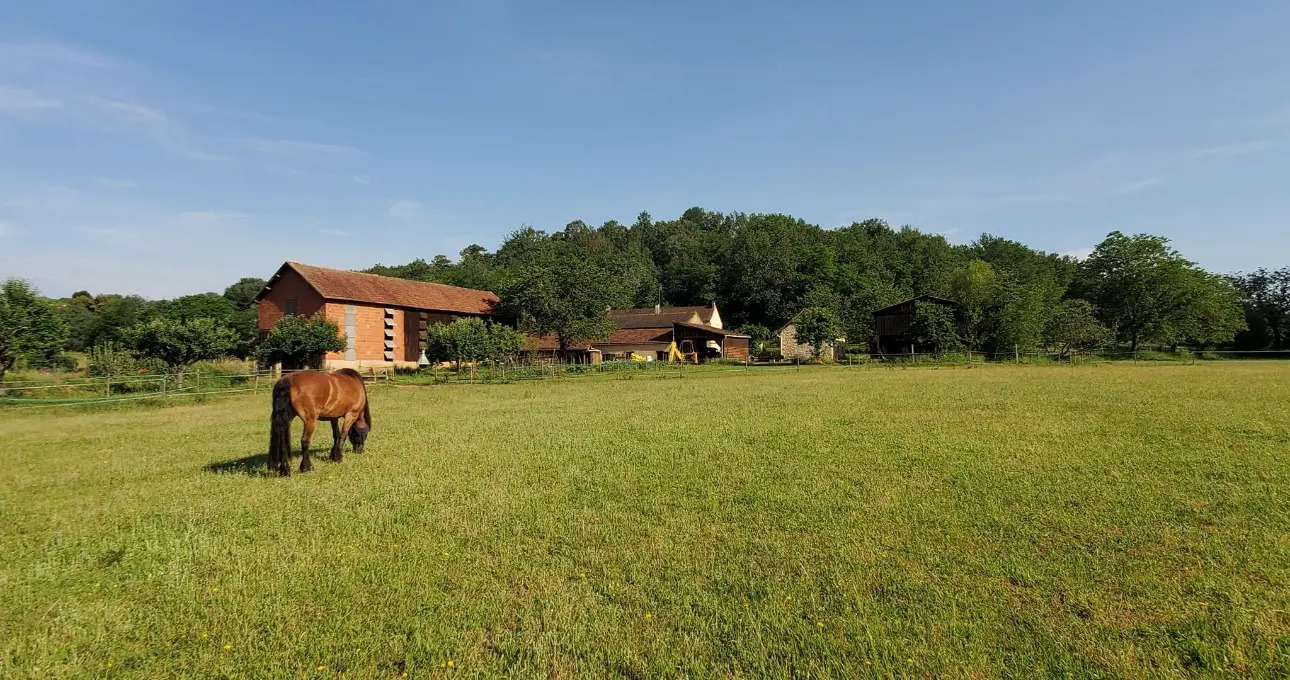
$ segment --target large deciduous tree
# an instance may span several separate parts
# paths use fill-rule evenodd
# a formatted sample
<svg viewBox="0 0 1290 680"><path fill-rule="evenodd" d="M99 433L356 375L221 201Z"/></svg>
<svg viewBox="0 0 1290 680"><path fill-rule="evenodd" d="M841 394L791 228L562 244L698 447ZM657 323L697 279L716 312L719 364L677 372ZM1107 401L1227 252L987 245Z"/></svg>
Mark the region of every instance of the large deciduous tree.
<svg viewBox="0 0 1290 680"><path fill-rule="evenodd" d="M237 345L237 338L231 329L210 318L198 318L182 320L161 316L138 326L131 333L136 353L141 357L156 359L165 363L175 372L178 383L182 388L186 370L198 361L217 359L231 353Z"/></svg>
<svg viewBox="0 0 1290 680"><path fill-rule="evenodd" d="M1239 292L1249 330L1238 337L1238 345L1251 349L1284 350L1290 343L1290 267L1284 267L1276 270L1258 269L1252 273L1239 275L1232 279Z"/></svg>
<svg viewBox="0 0 1290 680"><path fill-rule="evenodd" d="M37 290L26 280L11 278L0 284L0 395L5 394L4 382L6 373L14 368L18 359L22 358L42 366L53 365L62 349L67 335L63 320L52 304L39 296Z"/></svg>
<svg viewBox="0 0 1290 680"><path fill-rule="evenodd" d="M1114 231L1080 264L1074 287L1075 296L1089 300L1094 306L1099 319L1134 350L1143 342L1176 343L1190 332L1203 332L1208 342L1222 341L1222 333L1235 333L1223 308L1222 295L1213 277L1201 270L1168 245L1168 238L1144 234L1129 236Z"/></svg>
<svg viewBox="0 0 1290 680"><path fill-rule="evenodd" d="M623 306L631 301L631 293L622 281L605 268L587 261L576 253L563 248L543 262L525 266L508 277L502 287L503 312L517 318L525 331L537 335L555 334L562 355L572 345L583 341L606 339L614 328L606 313L609 308Z"/></svg>

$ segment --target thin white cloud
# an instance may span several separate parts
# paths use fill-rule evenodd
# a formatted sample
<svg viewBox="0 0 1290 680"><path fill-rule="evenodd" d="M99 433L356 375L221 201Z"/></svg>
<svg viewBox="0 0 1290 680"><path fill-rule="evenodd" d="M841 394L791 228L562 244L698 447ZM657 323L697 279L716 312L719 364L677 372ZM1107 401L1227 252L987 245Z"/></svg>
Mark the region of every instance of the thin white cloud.
<svg viewBox="0 0 1290 680"><path fill-rule="evenodd" d="M399 219L411 219L416 217L420 210L421 206L418 202L410 200L392 200L386 212L388 216Z"/></svg>
<svg viewBox="0 0 1290 680"><path fill-rule="evenodd" d="M349 232L337 229L329 228L324 228L319 230L319 233L330 236L350 236Z"/></svg>
<svg viewBox="0 0 1290 680"><path fill-rule="evenodd" d="M19 118L28 119L38 118L50 112L62 108L62 103L30 90L4 86L0 86L0 112Z"/></svg>
<svg viewBox="0 0 1290 680"><path fill-rule="evenodd" d="M228 227L245 221L250 217L244 213L216 211L191 211L181 213L178 217L179 226L189 229L207 229Z"/></svg>
<svg viewBox="0 0 1290 680"><path fill-rule="evenodd" d="M132 181L121 179L102 177L95 177L94 183L103 187L119 189L129 189L138 188L138 184Z"/></svg>
<svg viewBox="0 0 1290 680"><path fill-rule="evenodd" d="M293 154L327 154L356 155L365 153L354 147L346 145L296 140L256 138L246 138L240 141L246 148L256 151L266 153Z"/></svg>
<svg viewBox="0 0 1290 680"><path fill-rule="evenodd" d="M0 42L0 63L51 63L74 67L92 69L121 69L127 66L125 61L65 44L53 42Z"/></svg>
<svg viewBox="0 0 1290 680"><path fill-rule="evenodd" d="M1257 140L1219 145L1192 150L1185 155L1195 159L1236 157L1269 151L1281 145L1285 140L1274 138L1266 138Z"/></svg>
<svg viewBox="0 0 1290 680"><path fill-rule="evenodd" d="M369 185L373 183L373 180L370 176L362 174L356 174L351 177L352 181L358 184Z"/></svg>
<svg viewBox="0 0 1290 680"><path fill-rule="evenodd" d="M1095 248L1089 247L1085 248L1080 248L1060 253L1061 256L1073 258L1077 260L1083 260L1089 257L1093 252Z"/></svg>

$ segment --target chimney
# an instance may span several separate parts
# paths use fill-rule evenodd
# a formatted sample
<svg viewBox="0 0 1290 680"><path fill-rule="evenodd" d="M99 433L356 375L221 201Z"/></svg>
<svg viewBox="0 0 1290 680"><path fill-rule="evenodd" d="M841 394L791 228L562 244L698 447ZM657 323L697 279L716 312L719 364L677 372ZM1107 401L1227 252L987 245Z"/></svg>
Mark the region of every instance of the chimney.
<svg viewBox="0 0 1290 680"><path fill-rule="evenodd" d="M654 308L654 313L657 314L661 314L661 305L657 304L656 304Z"/></svg>

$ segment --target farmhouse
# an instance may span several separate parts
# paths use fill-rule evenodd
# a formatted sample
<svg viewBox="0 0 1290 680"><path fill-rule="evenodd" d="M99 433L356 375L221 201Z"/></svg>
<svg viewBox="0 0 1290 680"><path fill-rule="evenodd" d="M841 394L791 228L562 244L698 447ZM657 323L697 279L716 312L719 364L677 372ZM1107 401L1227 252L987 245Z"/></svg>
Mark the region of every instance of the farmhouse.
<svg viewBox="0 0 1290 680"><path fill-rule="evenodd" d="M956 308L957 304L950 300L929 295L923 295L886 307L874 311L874 354L900 354L927 348L917 348L909 332L917 302L942 305L951 308Z"/></svg>
<svg viewBox="0 0 1290 680"><path fill-rule="evenodd" d="M348 344L345 351L328 353L324 359L324 368L416 367L426 340L429 324L448 323L465 317L496 318L493 309L499 298L491 292L286 262L280 267L257 297L260 331L265 334L286 315L312 316L320 312L339 326Z"/></svg>
<svg viewBox="0 0 1290 680"><path fill-rule="evenodd" d="M796 324L791 321L778 331L778 336L780 340L780 355L786 359L792 359L805 360L814 358L814 349L809 343L799 342L796 336ZM822 345L820 356L824 358L840 359L845 348L845 337L840 337L831 342L827 342Z"/></svg>
<svg viewBox="0 0 1290 680"><path fill-rule="evenodd" d="M629 359L633 355L648 360L668 360L673 341L682 354L696 353L700 361L722 357L742 360L748 357L750 336L724 329L716 303L706 306L661 307L609 310L606 315L616 328L606 341L583 342L566 349L566 359L593 363L602 359ZM554 335L531 339L527 349L535 349L543 354L553 355L559 350Z"/></svg>

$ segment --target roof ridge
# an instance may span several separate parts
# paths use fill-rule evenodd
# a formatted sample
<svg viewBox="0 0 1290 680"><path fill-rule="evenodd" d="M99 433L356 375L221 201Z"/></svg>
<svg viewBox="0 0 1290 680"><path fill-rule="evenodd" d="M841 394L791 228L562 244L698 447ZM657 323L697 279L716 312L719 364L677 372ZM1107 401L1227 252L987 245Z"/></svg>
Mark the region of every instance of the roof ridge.
<svg viewBox="0 0 1290 680"><path fill-rule="evenodd" d="M299 267L318 269L352 275L367 276L395 281L429 285L465 291L493 293L487 290L471 288L436 282L383 275L360 271L334 268L288 260L287 264Z"/></svg>

